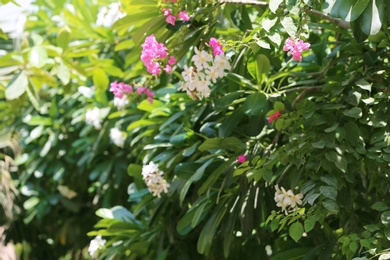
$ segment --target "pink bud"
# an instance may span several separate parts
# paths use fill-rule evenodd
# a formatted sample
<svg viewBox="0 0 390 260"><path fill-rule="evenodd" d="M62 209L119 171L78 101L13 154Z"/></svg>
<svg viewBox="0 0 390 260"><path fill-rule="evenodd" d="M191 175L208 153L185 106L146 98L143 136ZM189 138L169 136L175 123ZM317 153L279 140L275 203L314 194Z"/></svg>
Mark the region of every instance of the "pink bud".
<svg viewBox="0 0 390 260"><path fill-rule="evenodd" d="M244 163L246 160L246 156L244 154L240 154L242 155L239 155L237 160L238 160L239 163Z"/></svg>

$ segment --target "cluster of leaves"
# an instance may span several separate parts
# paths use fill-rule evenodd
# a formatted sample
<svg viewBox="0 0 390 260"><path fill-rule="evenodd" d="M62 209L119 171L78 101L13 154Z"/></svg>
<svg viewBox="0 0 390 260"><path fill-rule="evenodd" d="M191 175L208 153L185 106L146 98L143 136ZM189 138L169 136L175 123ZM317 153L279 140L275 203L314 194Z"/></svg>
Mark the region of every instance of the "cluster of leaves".
<svg viewBox="0 0 390 260"><path fill-rule="evenodd" d="M241 1L222 3L215 1L177 1L191 16L190 22L168 25L161 11L167 5L164 1L142 0L123 1L123 10L128 14L109 28L95 27L98 6L85 7L84 0L62 1L54 5L38 0L39 10L27 25L27 36L19 52L12 52L0 58L5 78L0 83L5 92L0 104L9 126L2 122L8 136L20 136L23 153L15 159L20 171L13 176L22 195L20 199L24 209L15 222L9 236L17 241L27 240L38 253L44 248L55 248L55 256L46 251L43 256L57 257L73 246L74 253L88 243L85 234L97 220L92 214L96 209L100 218L90 236L102 235L108 241L98 256L103 259L118 257L151 259L207 257L212 258L268 258L267 245L273 249L272 259L301 258L375 258L389 248L389 174L390 152L389 106L390 64L389 22L384 15L390 6L380 0L320 1L269 1L247 5ZM178 91L181 68L190 61L193 46L207 50L210 36L222 39L233 69L216 84L209 99L195 101ZM165 44L179 62L173 75L163 73L157 78L148 77L139 59L144 38L151 34ZM156 93L153 103L135 100L123 111L115 111L107 85L118 78L126 82L151 86ZM155 199L148 191L142 177L142 166L150 161L158 163L170 185L169 193ZM304 194L303 208L286 215L275 206L274 196L276 184ZM311 44L311 50L306 53L302 63L293 62L282 50L282 44L287 37L305 37ZM100 131L84 123L85 110L96 106L106 109L106 118ZM109 141L109 129L115 126L126 129L129 138L123 150L118 148ZM96 87L93 97L85 97L76 91L80 85ZM282 111L275 123L267 123L267 115ZM236 156L246 153L247 161L239 165ZM63 18L60 28L53 14ZM63 8L71 3L74 9ZM26 232L16 232L21 226Z"/></svg>

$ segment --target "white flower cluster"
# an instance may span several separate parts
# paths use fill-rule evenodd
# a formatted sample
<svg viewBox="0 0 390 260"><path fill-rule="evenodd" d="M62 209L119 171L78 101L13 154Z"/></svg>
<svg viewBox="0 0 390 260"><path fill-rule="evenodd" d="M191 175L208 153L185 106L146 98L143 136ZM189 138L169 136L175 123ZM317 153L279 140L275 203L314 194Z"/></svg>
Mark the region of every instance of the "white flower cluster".
<svg viewBox="0 0 390 260"><path fill-rule="evenodd" d="M152 162L151 161L148 165L144 165L142 169L142 173L143 179L145 182L149 190L153 195L154 196L160 197L161 192L163 192L167 193L170 186L163 177L164 173L158 169L158 165Z"/></svg>
<svg viewBox="0 0 390 260"><path fill-rule="evenodd" d="M94 129L101 129L101 124L102 118L101 111L99 108L95 107L92 109L88 109L85 116L85 120L87 124L92 125L96 128Z"/></svg>
<svg viewBox="0 0 390 260"><path fill-rule="evenodd" d="M103 26L107 28L111 27L115 22L116 21L126 15L126 13L122 12L121 6L120 3L113 3L108 6L109 7L106 6L102 7L99 12L96 24L98 26Z"/></svg>
<svg viewBox="0 0 390 260"><path fill-rule="evenodd" d="M91 256L91 257L96 258L98 255L98 250L104 247L106 240L102 239L102 238L100 235L94 238L94 239L90 241L90 245L89 246L88 251Z"/></svg>
<svg viewBox="0 0 390 260"><path fill-rule="evenodd" d="M110 138L113 143L117 146L123 148L125 140L126 140L126 133L123 132L117 128L111 128L110 131Z"/></svg>
<svg viewBox="0 0 390 260"><path fill-rule="evenodd" d="M214 57L205 51L204 50L200 51L195 47L195 55L190 59L194 62L195 66L187 67L189 66L185 65L182 74L184 80L181 84L179 90L185 90L189 96L191 96L195 99L201 99L205 97L209 97L211 91L209 87L211 83L216 83L216 80L224 76L224 71L231 69L230 63L225 55L221 54Z"/></svg>
<svg viewBox="0 0 390 260"><path fill-rule="evenodd" d="M277 204L278 207L281 207L285 214L288 214L289 210L291 212L296 210L297 208L297 204L300 205L302 204L302 200L303 196L302 194L296 194L296 195L290 190L286 191L283 187L279 188L277 184L274 189L276 190L274 199Z"/></svg>

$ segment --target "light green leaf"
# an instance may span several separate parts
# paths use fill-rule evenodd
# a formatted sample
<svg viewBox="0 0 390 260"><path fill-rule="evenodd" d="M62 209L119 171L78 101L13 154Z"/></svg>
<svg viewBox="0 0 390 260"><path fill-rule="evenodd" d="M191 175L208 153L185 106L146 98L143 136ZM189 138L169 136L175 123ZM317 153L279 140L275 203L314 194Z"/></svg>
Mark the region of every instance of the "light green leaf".
<svg viewBox="0 0 390 260"><path fill-rule="evenodd" d="M94 70L93 77L93 82L97 89L97 90L104 91L108 88L109 84L109 80L104 70L100 68L98 68Z"/></svg>
<svg viewBox="0 0 390 260"><path fill-rule="evenodd" d="M270 8L271 12L276 13L276 11L279 7L279 5L284 1L282 0L271 0L269 3L269 10Z"/></svg>
<svg viewBox="0 0 390 260"><path fill-rule="evenodd" d="M292 18L288 16L286 16L282 18L281 23L283 27L284 27L286 31L290 36L295 38L297 30L297 28Z"/></svg>
<svg viewBox="0 0 390 260"><path fill-rule="evenodd" d="M64 51L67 48L70 41L71 33L71 29L67 26L66 26L61 29L60 30L57 36L57 43L58 47L62 48Z"/></svg>
<svg viewBox="0 0 390 260"><path fill-rule="evenodd" d="M29 62L31 66L39 68L43 67L47 62L48 56L46 49L42 46L38 45L39 46L35 46L30 50L29 55Z"/></svg>
<svg viewBox="0 0 390 260"><path fill-rule="evenodd" d="M26 90L28 86L28 79L26 71L22 71L18 74L14 75L14 76L10 81L5 91L5 94L6 98L10 100L15 99L21 96Z"/></svg>

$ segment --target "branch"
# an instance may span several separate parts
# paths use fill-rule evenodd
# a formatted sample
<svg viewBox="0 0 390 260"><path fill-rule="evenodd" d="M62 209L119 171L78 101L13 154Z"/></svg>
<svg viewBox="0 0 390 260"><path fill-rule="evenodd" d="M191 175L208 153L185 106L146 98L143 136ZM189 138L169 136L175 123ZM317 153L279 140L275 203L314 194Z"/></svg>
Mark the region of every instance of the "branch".
<svg viewBox="0 0 390 260"><path fill-rule="evenodd" d="M344 29L349 29L350 27L349 23L343 20L332 17L321 12L317 10L310 9L306 11L308 12L308 13L325 20L327 20L335 24L341 28ZM221 0L221 4L227 3L234 4L246 4L251 5L266 6L264 7L270 6L268 2L252 0ZM278 7L280 8L285 8L285 4L284 6L283 4Z"/></svg>

